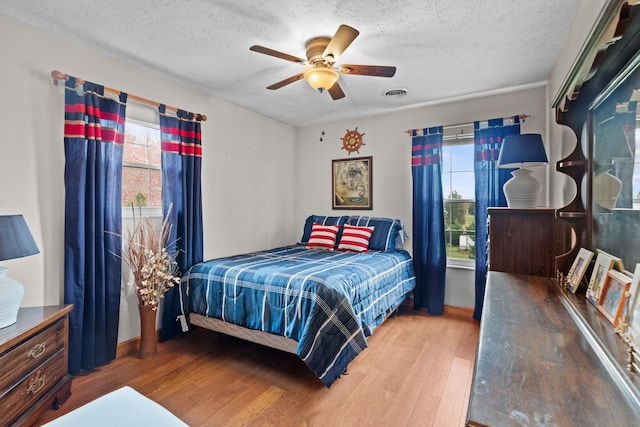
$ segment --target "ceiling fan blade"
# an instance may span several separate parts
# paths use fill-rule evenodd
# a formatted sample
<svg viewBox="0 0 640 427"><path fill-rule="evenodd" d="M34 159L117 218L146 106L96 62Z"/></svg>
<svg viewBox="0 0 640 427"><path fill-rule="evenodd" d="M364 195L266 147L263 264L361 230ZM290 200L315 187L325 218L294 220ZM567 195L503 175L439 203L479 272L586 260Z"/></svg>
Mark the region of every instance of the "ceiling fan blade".
<svg viewBox="0 0 640 427"><path fill-rule="evenodd" d="M298 74L290 77L279 82L273 84L267 87L267 89L271 90L275 90L304 78L304 73L300 73Z"/></svg>
<svg viewBox="0 0 640 427"><path fill-rule="evenodd" d="M277 51L272 49L257 45L250 46L250 50L256 52L275 57L297 63L302 63L306 62L306 60L298 57Z"/></svg>
<svg viewBox="0 0 640 427"><path fill-rule="evenodd" d="M393 77L396 71L396 67L392 66L359 65L351 64L344 64L340 66L340 72L345 74L362 75L370 76L389 77Z"/></svg>
<svg viewBox="0 0 640 427"><path fill-rule="evenodd" d="M328 91L333 100L337 100L345 97L345 95L337 81L334 84Z"/></svg>
<svg viewBox="0 0 640 427"><path fill-rule="evenodd" d="M338 29L333 37L327 46L322 56L326 58L329 54L335 59L343 53L344 51L353 41L359 34L359 31L352 27L342 24Z"/></svg>

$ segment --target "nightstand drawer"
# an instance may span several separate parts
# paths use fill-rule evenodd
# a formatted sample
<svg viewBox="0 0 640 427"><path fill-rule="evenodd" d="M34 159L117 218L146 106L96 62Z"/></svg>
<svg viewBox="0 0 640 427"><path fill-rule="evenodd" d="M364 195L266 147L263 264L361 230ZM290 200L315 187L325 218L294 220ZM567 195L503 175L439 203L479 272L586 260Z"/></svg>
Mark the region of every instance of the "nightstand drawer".
<svg viewBox="0 0 640 427"><path fill-rule="evenodd" d="M65 376L67 372L67 367L65 362L64 351L61 349L51 358L36 369L13 388L5 394L0 396L3 409L0 413L0 425L8 425L15 421L22 413L32 406Z"/></svg>
<svg viewBox="0 0 640 427"><path fill-rule="evenodd" d="M64 346L65 338L65 323L63 318L18 346L1 355L2 361L2 368L0 371L0 395L13 386Z"/></svg>

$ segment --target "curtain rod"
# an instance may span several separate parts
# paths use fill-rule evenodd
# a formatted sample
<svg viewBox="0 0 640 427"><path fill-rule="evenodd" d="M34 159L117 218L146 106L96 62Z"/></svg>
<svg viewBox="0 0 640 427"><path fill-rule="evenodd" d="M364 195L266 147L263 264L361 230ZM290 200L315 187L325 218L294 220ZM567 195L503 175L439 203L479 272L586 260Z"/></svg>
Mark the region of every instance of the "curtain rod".
<svg viewBox="0 0 640 427"><path fill-rule="evenodd" d="M69 74L64 74L56 70L51 71L51 76L53 79L53 83L57 85L60 80L68 81L69 77ZM158 107L162 104L145 98L130 94L127 94L128 98L139 102L148 104L157 107ZM105 92L108 92L117 96L121 95L121 91L119 90L104 86ZM178 108L170 106L166 106L166 109L174 112L178 112ZM84 84L85 80L77 78L76 77L76 81L80 84ZM202 121L206 121L207 119L206 115L198 114L201 118Z"/></svg>
<svg viewBox="0 0 640 427"><path fill-rule="evenodd" d="M443 126L443 129L448 129L456 127L472 126L475 124L472 122L470 123L462 123L447 125ZM414 130L419 136L424 128L420 128L418 129L409 129L404 132L412 136ZM531 117L531 115L521 114L517 115L520 119L523 124L527 118ZM511 119L516 116L506 116L501 118L505 120ZM480 120L480 122L484 122L490 120L488 119L484 120Z"/></svg>

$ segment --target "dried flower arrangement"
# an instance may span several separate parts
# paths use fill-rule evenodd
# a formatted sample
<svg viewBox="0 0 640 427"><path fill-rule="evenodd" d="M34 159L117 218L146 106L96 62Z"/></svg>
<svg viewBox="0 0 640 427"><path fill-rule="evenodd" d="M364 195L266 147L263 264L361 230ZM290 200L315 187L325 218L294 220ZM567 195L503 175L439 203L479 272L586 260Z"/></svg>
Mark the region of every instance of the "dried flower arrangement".
<svg viewBox="0 0 640 427"><path fill-rule="evenodd" d="M137 222L134 215L134 227L125 233L124 240L125 246L123 250L122 258L132 271L139 304L143 306L151 306L153 310L157 310L159 301L167 290L180 282L180 278L176 275L178 268L174 257L167 250L172 226L168 221L171 205L160 227L150 218L140 218Z"/></svg>

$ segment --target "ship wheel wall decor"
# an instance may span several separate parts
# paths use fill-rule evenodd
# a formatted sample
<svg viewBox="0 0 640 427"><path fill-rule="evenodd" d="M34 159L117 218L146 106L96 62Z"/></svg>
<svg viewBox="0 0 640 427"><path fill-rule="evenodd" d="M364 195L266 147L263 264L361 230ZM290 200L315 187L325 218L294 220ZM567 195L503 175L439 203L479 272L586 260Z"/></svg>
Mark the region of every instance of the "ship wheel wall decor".
<svg viewBox="0 0 640 427"><path fill-rule="evenodd" d="M354 151L358 153L361 146L367 144L364 144L362 138L365 133L359 133L357 127L353 130L346 129L348 130L342 139L343 145L342 149L348 150L348 156Z"/></svg>

